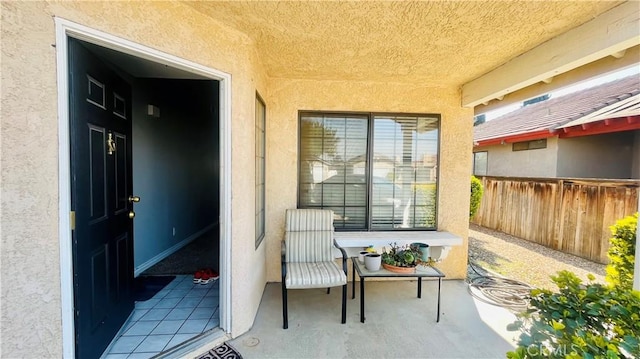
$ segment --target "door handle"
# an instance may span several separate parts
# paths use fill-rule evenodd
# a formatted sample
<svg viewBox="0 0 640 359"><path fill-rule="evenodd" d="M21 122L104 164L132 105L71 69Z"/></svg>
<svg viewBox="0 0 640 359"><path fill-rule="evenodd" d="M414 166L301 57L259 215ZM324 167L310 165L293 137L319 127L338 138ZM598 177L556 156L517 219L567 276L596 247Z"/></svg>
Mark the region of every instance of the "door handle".
<svg viewBox="0 0 640 359"><path fill-rule="evenodd" d="M131 195L128 197L128 201L131 203L133 203L136 202L134 203L140 202L140 198L139 196L135 196Z"/></svg>
<svg viewBox="0 0 640 359"><path fill-rule="evenodd" d="M111 155L116 151L116 143L113 138L113 135L110 131L108 134L107 144L108 154Z"/></svg>
<svg viewBox="0 0 640 359"><path fill-rule="evenodd" d="M134 211L130 211L128 214L128 216L131 220L132 219L135 217L135 213Z"/></svg>

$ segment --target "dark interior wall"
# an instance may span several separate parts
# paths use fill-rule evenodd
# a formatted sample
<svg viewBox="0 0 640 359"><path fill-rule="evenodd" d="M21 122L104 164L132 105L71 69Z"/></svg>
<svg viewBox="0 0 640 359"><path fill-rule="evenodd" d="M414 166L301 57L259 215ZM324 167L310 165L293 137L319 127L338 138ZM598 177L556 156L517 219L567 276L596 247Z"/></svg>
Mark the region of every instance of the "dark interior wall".
<svg viewBox="0 0 640 359"><path fill-rule="evenodd" d="M134 88L133 156L133 193L142 199L135 206L136 216L134 224L134 264L137 274L215 225L219 218L219 82L212 80L137 79ZM160 109L160 116L156 118L147 114L147 107L150 103Z"/></svg>

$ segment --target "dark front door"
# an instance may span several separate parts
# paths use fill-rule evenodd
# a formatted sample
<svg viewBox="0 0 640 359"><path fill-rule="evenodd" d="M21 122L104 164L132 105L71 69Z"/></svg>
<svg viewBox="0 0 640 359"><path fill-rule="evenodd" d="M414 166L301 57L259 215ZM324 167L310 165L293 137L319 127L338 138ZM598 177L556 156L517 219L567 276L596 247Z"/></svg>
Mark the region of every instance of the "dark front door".
<svg viewBox="0 0 640 359"><path fill-rule="evenodd" d="M69 39L71 175L72 185L71 191L72 209L75 213L75 228L72 233L73 243L76 356L80 358L95 358L100 356L132 311L134 304L131 293L133 277L133 227L130 213L133 209L129 199L132 187L131 146L131 90L129 85L102 61L90 52L82 41Z"/></svg>

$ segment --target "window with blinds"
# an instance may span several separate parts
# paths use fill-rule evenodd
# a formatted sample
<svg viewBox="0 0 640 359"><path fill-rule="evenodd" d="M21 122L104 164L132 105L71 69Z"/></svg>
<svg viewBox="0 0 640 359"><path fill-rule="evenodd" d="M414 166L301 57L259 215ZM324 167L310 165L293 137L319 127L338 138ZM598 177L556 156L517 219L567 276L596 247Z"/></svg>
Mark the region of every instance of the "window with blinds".
<svg viewBox="0 0 640 359"><path fill-rule="evenodd" d="M334 210L334 225L337 230L367 230L436 229L437 182L440 115L415 115L320 113L300 112L300 122L298 207L303 208L323 208Z"/></svg>

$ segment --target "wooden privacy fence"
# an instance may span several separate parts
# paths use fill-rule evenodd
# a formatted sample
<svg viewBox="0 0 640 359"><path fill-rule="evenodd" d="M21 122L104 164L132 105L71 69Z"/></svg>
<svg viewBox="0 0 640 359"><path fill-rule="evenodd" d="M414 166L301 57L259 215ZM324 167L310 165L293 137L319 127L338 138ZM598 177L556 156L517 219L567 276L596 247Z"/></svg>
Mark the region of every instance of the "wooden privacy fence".
<svg viewBox="0 0 640 359"><path fill-rule="evenodd" d="M510 234L551 248L592 260L601 263L608 263L607 253L611 236L610 227L615 221L638 211L638 196L640 180L607 180L493 177L479 177L483 183L484 193L480 207L472 222L476 224Z"/></svg>

